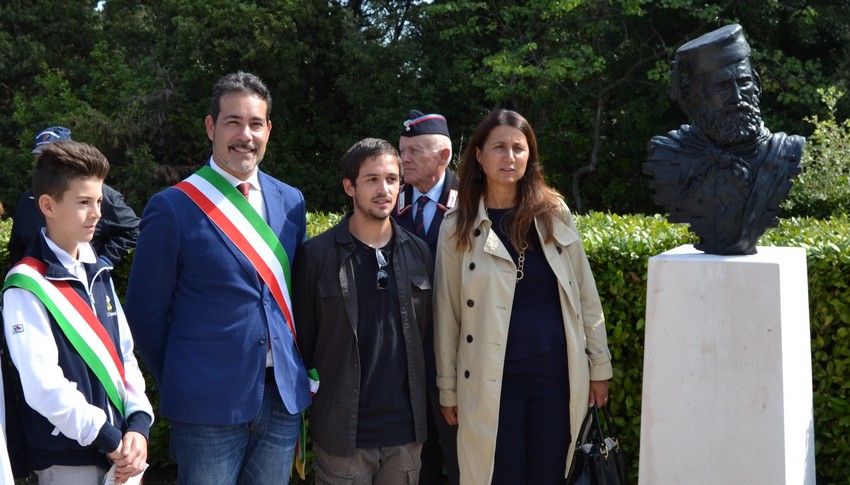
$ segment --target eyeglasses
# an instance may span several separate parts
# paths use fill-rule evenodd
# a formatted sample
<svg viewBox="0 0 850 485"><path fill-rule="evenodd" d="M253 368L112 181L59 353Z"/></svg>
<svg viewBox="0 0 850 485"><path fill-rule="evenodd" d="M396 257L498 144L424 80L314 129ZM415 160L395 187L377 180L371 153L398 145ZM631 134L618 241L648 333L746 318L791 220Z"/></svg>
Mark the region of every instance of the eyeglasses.
<svg viewBox="0 0 850 485"><path fill-rule="evenodd" d="M378 268L376 278L376 286L379 291L387 288L389 283L389 273L384 269L388 264L389 254L385 251L381 249L375 249Z"/></svg>

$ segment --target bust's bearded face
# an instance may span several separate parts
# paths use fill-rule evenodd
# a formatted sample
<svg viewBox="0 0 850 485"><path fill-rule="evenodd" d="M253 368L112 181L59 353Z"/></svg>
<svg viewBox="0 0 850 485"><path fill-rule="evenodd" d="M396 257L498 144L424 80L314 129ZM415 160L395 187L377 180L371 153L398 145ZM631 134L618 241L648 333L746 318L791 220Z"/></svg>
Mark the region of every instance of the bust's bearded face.
<svg viewBox="0 0 850 485"><path fill-rule="evenodd" d="M696 125L718 146L727 147L742 144L756 139L762 130L763 122L760 114L759 103L760 88L748 60L744 60L717 70L705 73L694 80L694 85L688 94L688 113Z"/></svg>

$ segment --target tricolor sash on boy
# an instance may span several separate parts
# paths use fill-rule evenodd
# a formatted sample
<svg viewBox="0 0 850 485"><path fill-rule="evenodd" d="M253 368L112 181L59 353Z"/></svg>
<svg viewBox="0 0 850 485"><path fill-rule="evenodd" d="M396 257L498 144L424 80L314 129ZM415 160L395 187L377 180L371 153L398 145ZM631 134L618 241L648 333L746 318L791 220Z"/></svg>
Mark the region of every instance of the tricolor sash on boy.
<svg viewBox="0 0 850 485"><path fill-rule="evenodd" d="M94 312L89 302L83 299L70 285L67 280L50 280L45 277L47 266L44 262L27 256L14 266L7 276L3 289L15 287L27 290L37 297L53 317L64 334L102 385L115 408L124 416L127 396L123 360L108 333Z"/></svg>
<svg viewBox="0 0 850 485"><path fill-rule="evenodd" d="M288 256L282 244L269 226L241 193L222 176L210 167L206 166L174 186L186 194L243 254L249 260L265 283L282 312L294 339L296 335L290 300L291 275Z"/></svg>

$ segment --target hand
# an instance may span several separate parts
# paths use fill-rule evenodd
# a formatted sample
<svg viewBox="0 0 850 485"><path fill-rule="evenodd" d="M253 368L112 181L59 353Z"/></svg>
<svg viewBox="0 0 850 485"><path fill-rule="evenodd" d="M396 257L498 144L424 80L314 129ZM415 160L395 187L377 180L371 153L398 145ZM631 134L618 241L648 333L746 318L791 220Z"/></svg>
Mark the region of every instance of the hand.
<svg viewBox="0 0 850 485"><path fill-rule="evenodd" d="M441 411L447 422L450 426L454 426L458 424L457 415L457 410L458 410L457 406L451 406L449 407L445 406L441 406Z"/></svg>
<svg viewBox="0 0 850 485"><path fill-rule="evenodd" d="M116 479L116 483L124 483L131 477L138 475L146 469L147 449L147 441L143 435L137 432L130 431L125 434L119 447L120 455L117 460L110 453L109 457L117 466L115 475Z"/></svg>
<svg viewBox="0 0 850 485"><path fill-rule="evenodd" d="M122 452L123 442L119 442L118 447L117 449L107 454L108 458L113 462L115 462L120 459L121 459L122 455Z"/></svg>
<svg viewBox="0 0 850 485"><path fill-rule="evenodd" d="M595 405L600 408L604 407L607 404L609 392L609 383L606 379L605 381L590 381L590 389L588 407L591 407Z"/></svg>

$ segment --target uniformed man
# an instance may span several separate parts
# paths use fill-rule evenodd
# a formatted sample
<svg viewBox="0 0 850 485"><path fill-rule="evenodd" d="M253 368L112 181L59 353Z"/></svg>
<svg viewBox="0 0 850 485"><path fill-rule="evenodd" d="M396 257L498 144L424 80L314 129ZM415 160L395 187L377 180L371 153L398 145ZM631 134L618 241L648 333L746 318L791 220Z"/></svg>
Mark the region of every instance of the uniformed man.
<svg viewBox="0 0 850 485"><path fill-rule="evenodd" d="M457 197L458 178L448 166L452 158L452 145L445 117L439 114L426 114L417 110L411 110L403 124L399 140L399 150L403 166L404 184L400 191L393 217L400 226L414 233L428 244L431 254L435 256L438 236L444 213L455 205ZM440 412L439 396L436 386L436 369L433 346L433 328L430 322L426 329L425 346L428 405L428 438L422 448L422 467L419 485L443 485L448 480L449 485L456 485L460 482L456 448L457 426L449 426ZM448 477L442 474L444 462Z"/></svg>

